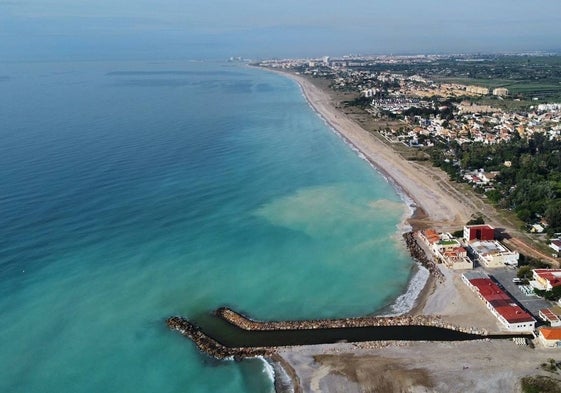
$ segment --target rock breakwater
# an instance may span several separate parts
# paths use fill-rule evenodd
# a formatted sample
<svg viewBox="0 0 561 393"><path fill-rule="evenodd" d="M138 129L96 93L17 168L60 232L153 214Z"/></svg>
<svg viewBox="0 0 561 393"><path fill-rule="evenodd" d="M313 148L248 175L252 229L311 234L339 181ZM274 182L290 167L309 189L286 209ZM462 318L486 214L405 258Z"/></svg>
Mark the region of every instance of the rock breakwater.
<svg viewBox="0 0 561 393"><path fill-rule="evenodd" d="M177 331L184 336L190 339L195 343L199 350L217 359L221 359L232 358L237 360L245 358L263 356L269 356L275 353L275 348L251 347L236 348L225 346L207 335L198 327L183 317L174 316L166 320L167 326L172 330Z"/></svg>
<svg viewBox="0 0 561 393"><path fill-rule="evenodd" d="M218 317L235 326L241 329L249 331L264 331L297 330L332 329L339 328L380 327L405 326L411 326L409 327L421 326L442 328L470 334L482 335L483 336L487 335L487 331L471 327L467 328L450 324L443 321L440 316L428 316L426 315L386 317L369 316L363 317L336 319L310 320L292 321L257 321L250 318L227 307L221 307L216 312Z"/></svg>
<svg viewBox="0 0 561 393"><path fill-rule="evenodd" d="M419 245L415 237L414 232L408 232L403 234L404 239L411 256L429 271L440 283L444 282L445 278L443 274L433 260L427 257L425 250Z"/></svg>

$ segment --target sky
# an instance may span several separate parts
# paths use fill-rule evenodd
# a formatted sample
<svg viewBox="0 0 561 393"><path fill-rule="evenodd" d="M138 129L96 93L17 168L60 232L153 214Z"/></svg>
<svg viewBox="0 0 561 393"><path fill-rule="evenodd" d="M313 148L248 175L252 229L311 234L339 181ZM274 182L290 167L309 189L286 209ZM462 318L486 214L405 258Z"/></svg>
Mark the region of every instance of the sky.
<svg viewBox="0 0 561 393"><path fill-rule="evenodd" d="M0 61L43 60L147 59L156 58L179 59L219 59L234 56L253 58L335 56L349 54L483 53L498 52L561 51L561 0L283 0L4 0L0 0Z"/></svg>

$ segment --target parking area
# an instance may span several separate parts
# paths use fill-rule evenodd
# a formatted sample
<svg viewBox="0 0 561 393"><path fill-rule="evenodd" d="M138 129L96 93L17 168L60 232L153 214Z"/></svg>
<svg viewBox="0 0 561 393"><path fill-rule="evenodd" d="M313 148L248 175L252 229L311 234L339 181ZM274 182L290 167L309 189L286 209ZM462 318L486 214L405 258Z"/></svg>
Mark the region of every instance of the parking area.
<svg viewBox="0 0 561 393"><path fill-rule="evenodd" d="M513 297L529 312L540 322L542 322L538 315L540 309L552 307L553 303L535 296L534 294L528 295L529 289L524 286L513 283L513 278L516 278L517 269L505 268L499 268L497 269L489 269L485 270L487 274L491 276Z"/></svg>

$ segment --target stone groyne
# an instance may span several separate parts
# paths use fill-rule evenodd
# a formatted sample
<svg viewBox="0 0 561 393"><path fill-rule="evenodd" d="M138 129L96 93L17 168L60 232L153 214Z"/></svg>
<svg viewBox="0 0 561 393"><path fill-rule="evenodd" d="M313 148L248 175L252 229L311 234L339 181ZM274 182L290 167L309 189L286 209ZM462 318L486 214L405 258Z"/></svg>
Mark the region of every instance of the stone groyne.
<svg viewBox="0 0 561 393"><path fill-rule="evenodd" d="M438 267L434 261L427 257L425 250L418 244L415 238L414 232L408 232L403 234L404 239L411 256L416 260L430 272L440 283L444 282L445 278L443 274Z"/></svg>
<svg viewBox="0 0 561 393"><path fill-rule="evenodd" d="M364 317L337 319L311 320L291 321L257 321L226 307L221 307L216 312L218 317L239 328L248 331L268 331L330 329L341 328L378 327L405 326L423 326L441 328L460 332L485 336L489 333L485 330L472 327L468 328L457 326L444 322L440 316L429 316L425 315L407 316L385 317L370 316Z"/></svg>
<svg viewBox="0 0 561 393"><path fill-rule="evenodd" d="M169 328L178 332L184 336L190 339L195 343L199 350L217 359L221 359L232 358L237 360L245 358L263 356L270 356L276 352L275 348L251 347L236 348L225 346L207 335L198 327L183 317L174 316L167 319L166 323Z"/></svg>

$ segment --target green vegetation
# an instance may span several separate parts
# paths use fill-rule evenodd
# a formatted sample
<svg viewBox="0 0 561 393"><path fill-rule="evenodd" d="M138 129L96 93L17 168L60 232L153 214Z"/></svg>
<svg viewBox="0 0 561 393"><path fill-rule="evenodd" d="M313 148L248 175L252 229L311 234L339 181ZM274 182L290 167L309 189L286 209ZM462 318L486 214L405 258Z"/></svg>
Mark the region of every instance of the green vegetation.
<svg viewBox="0 0 561 393"><path fill-rule="evenodd" d="M552 291L547 291L541 290L534 288L534 290L535 294L548 300L553 301L558 301L561 297L561 286L553 287Z"/></svg>
<svg viewBox="0 0 561 393"><path fill-rule="evenodd" d="M521 379L521 385L523 393L561 393L561 386L560 381L551 377L547 376L533 376L529 377L525 377Z"/></svg>
<svg viewBox="0 0 561 393"><path fill-rule="evenodd" d="M433 163L448 172L451 178L457 181L462 181L461 170L468 170L483 169L487 172L499 171L494 188L486 191L487 198L498 207L513 210L519 219L529 224L544 219L550 225L547 229L549 235L561 231L561 141L547 139L543 134L537 134L530 140L517 137L506 143L488 145L481 143L464 144L460 146L456 143L452 145L448 154L440 147L435 148L430 152ZM457 166L452 163L448 156L454 157ZM504 165L508 160L510 166ZM485 192L480 187L479 192Z"/></svg>

